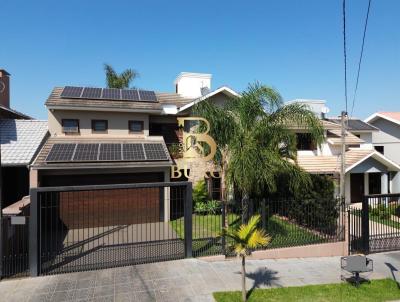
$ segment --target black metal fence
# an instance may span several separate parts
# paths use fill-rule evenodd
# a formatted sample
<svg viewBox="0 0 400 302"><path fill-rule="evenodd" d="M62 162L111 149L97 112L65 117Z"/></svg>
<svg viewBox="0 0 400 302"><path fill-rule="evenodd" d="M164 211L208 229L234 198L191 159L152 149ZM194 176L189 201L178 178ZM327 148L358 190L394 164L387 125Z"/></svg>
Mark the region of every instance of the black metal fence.
<svg viewBox="0 0 400 302"><path fill-rule="evenodd" d="M21 216L15 216L13 217L7 216L2 217L2 225L1 229L2 233L2 244L0 244L0 248L2 248L2 277L5 278L29 276L29 248L28 244L29 232L29 217Z"/></svg>
<svg viewBox="0 0 400 302"><path fill-rule="evenodd" d="M362 204L351 205L349 209L349 248L351 253L356 253L360 252L367 253L388 251L400 249L400 194L382 194L378 195L369 195L365 196Z"/></svg>
<svg viewBox="0 0 400 302"><path fill-rule="evenodd" d="M3 221L3 237L10 240L3 245L3 256L4 276L18 276L27 274L28 263L31 275L62 273L184 258L217 255L231 255L231 242L221 235L223 227L236 228L242 223L242 210L239 202L218 203L200 212L193 207L191 183L187 182L163 183L43 188L32 189L31 196L30 216L25 224L11 224L11 217ZM318 200L265 199L250 202L250 213L261 215L260 227L264 228L272 240L266 248L271 249L341 241L345 239L345 209L343 201L334 199ZM29 234L29 253L27 239Z"/></svg>
<svg viewBox="0 0 400 302"><path fill-rule="evenodd" d="M251 214L260 214L262 221L260 227L264 228L268 234L272 239L270 243L266 248L271 249L341 241L345 241L345 225L347 222L345 218L345 205L342 200L330 198L325 200L302 200L302 201L287 199L274 199L254 201L250 201L250 208ZM192 217L193 241L192 249L194 257L218 255L223 254L231 255L229 247L232 243L221 236L223 227L236 228L242 223L242 210L239 202L231 202L226 204L221 203L217 211L204 211L200 213L193 212Z"/></svg>
<svg viewBox="0 0 400 302"><path fill-rule="evenodd" d="M185 222L191 219L175 219L184 217L186 212L191 212L191 183L184 183L162 183L71 187L45 188L33 189L31 196L31 232L30 249L31 275L60 273L87 270L151 262L178 259L191 255L191 232L190 225L185 228ZM182 236L178 236L179 230L185 230ZM175 220L174 225L170 222L171 218Z"/></svg>

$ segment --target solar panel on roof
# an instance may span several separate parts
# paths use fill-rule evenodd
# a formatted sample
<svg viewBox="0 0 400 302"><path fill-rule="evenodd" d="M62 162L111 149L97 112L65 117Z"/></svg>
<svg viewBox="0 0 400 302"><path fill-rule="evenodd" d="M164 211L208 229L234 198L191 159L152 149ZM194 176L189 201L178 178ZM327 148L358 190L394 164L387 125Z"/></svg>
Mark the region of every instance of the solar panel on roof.
<svg viewBox="0 0 400 302"><path fill-rule="evenodd" d="M99 144L83 144L79 143L77 145L73 159L73 161L96 161L98 160L98 156Z"/></svg>
<svg viewBox="0 0 400 302"><path fill-rule="evenodd" d="M102 88L93 88L88 87L84 88L81 98L87 98L91 99L92 98L97 99L101 98Z"/></svg>
<svg viewBox="0 0 400 302"><path fill-rule="evenodd" d="M139 95L137 90L131 89L122 89L121 92L121 99L126 100L139 101Z"/></svg>
<svg viewBox="0 0 400 302"><path fill-rule="evenodd" d="M71 161L73 156L76 145L77 144L64 143L60 143L58 144L54 144L51 149L47 156L46 161L49 162L54 162Z"/></svg>
<svg viewBox="0 0 400 302"><path fill-rule="evenodd" d="M84 88L83 87L79 87L65 86L61 94L61 97L70 98L78 98L80 97L82 92Z"/></svg>
<svg viewBox="0 0 400 302"><path fill-rule="evenodd" d="M145 160L145 156L143 146L141 143L133 143L131 144L123 144L123 160L126 161L138 161Z"/></svg>
<svg viewBox="0 0 400 302"><path fill-rule="evenodd" d="M99 161L121 161L122 159L121 148L121 144L111 143L107 143L105 144L101 144L100 146L99 157Z"/></svg>
<svg viewBox="0 0 400 302"><path fill-rule="evenodd" d="M157 101L156 95L154 91L151 91L139 90L140 98L141 101Z"/></svg>
<svg viewBox="0 0 400 302"><path fill-rule="evenodd" d="M166 160L169 158L168 157L164 148L163 144L159 143L145 143L143 144L147 160Z"/></svg>
<svg viewBox="0 0 400 302"><path fill-rule="evenodd" d="M119 89L109 88L105 88L104 90L103 88L102 99L120 100L121 98L121 90Z"/></svg>

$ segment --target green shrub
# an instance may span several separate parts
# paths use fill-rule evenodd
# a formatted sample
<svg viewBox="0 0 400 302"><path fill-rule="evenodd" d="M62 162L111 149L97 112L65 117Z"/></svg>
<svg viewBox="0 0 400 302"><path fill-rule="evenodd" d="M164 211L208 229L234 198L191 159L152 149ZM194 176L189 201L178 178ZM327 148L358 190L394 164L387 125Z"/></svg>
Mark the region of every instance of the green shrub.
<svg viewBox="0 0 400 302"><path fill-rule="evenodd" d="M197 202L194 207L194 211L196 214L203 215L207 214L207 206L205 202Z"/></svg>
<svg viewBox="0 0 400 302"><path fill-rule="evenodd" d="M390 207L386 207L386 205L382 204L380 204L375 207L369 207L369 212L371 216L378 217L378 218L383 220L390 219L391 215Z"/></svg>
<svg viewBox="0 0 400 302"><path fill-rule="evenodd" d="M206 205L207 213L210 214L215 215L220 212L219 211L221 207L221 202L216 200L211 200L206 203Z"/></svg>
<svg viewBox="0 0 400 302"><path fill-rule="evenodd" d="M309 227L324 233L332 234L336 231L339 214L338 201L334 196L335 188L334 181L328 176L311 174L311 182L309 186L300 188L295 192L288 191L289 186L288 181L284 179L280 180L278 192L270 197L269 200L272 201L271 208L279 214L281 213L291 219L295 220L298 224Z"/></svg>
<svg viewBox="0 0 400 302"><path fill-rule="evenodd" d="M208 194L206 184L204 180L200 180L194 186L192 195L193 197L193 202L195 206L198 203L204 203L206 202L208 198Z"/></svg>

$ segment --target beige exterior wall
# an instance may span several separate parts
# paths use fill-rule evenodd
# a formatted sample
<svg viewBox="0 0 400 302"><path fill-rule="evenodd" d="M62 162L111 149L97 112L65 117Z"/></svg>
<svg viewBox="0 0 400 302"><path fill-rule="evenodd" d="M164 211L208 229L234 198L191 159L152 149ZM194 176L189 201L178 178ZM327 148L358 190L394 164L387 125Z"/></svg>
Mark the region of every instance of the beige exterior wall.
<svg viewBox="0 0 400 302"><path fill-rule="evenodd" d="M29 174L29 187L32 188L37 188L38 186L38 171L33 169L30 169Z"/></svg>
<svg viewBox="0 0 400 302"><path fill-rule="evenodd" d="M121 112L111 112L89 111L61 110L48 110L48 125L51 136L67 136L62 131L62 119L78 119L79 121L80 132L79 136L102 137L106 136L107 137L113 136L114 137L136 137L141 138L149 136L149 118L148 114ZM91 127L92 120L108 120L108 133L92 133L92 125ZM144 121L144 130L143 134L130 134L128 128L128 121L135 120ZM71 137L71 134L67 135Z"/></svg>

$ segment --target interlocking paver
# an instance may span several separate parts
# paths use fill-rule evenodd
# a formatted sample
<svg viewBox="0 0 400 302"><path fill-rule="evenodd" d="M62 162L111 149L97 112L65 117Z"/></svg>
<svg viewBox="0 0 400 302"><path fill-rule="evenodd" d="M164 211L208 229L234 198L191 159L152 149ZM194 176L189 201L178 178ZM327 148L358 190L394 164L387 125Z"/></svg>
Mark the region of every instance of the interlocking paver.
<svg viewBox="0 0 400 302"><path fill-rule="evenodd" d="M0 283L0 301L81 301L113 301L142 302L151 301L206 302L213 301L212 295L213 291L234 290L240 290L241 283L240 262L236 260L215 262L211 263L197 259L182 260L94 271L22 279L18 280L5 280ZM247 274L247 279L246 283L248 288L264 288L288 286L300 286L308 284L323 284L341 282L340 257L327 257L325 258L308 258L269 260L248 260L246 268ZM400 252L392 252L372 255L368 256L374 259L374 271L368 278L377 278L394 277L400 281Z"/></svg>

